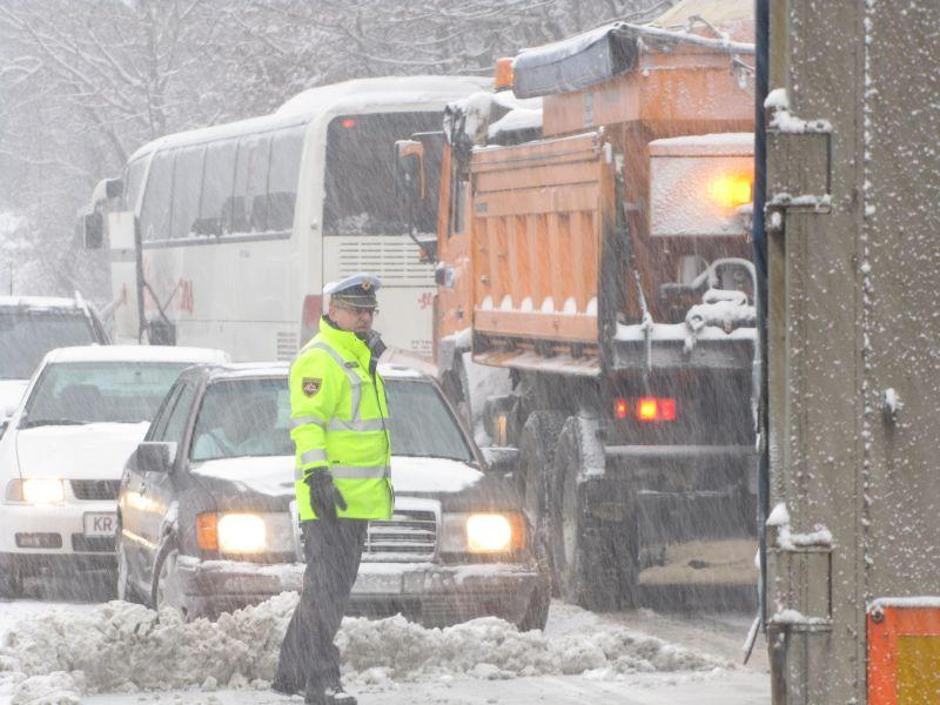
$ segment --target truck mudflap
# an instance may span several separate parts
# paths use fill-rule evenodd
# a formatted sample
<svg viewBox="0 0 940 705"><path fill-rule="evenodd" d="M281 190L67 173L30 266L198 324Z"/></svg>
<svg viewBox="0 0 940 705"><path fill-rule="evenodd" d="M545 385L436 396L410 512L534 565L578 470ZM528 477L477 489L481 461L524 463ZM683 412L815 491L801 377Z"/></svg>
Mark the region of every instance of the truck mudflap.
<svg viewBox="0 0 940 705"><path fill-rule="evenodd" d="M756 454L753 446L728 445L722 446L693 445L667 446L619 445L605 447L605 470L603 475L587 479L582 489L594 497L588 503L599 518L627 510L632 514L628 525L635 531L639 557L638 585L643 605L676 607L699 604L750 606L755 598L758 573L754 560L757 551L756 528ZM629 503L618 499L629 493Z"/></svg>

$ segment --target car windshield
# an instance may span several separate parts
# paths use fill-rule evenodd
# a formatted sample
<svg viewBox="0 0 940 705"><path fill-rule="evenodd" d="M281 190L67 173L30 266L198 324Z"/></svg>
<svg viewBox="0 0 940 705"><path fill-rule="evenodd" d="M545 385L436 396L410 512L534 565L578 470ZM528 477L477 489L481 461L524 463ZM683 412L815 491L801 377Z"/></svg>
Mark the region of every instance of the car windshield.
<svg viewBox="0 0 940 705"><path fill-rule="evenodd" d="M46 353L55 348L97 342L91 322L81 310L12 308L0 310L0 379L29 379Z"/></svg>
<svg viewBox="0 0 940 705"><path fill-rule="evenodd" d="M233 457L294 455L294 446L289 434L290 416L289 396L286 379L218 381L210 385L205 393L194 430L191 457L194 462ZM473 456L460 428L433 384L422 381L407 381L392 379L386 382L390 414L389 428L393 455L450 458L470 462Z"/></svg>
<svg viewBox="0 0 940 705"><path fill-rule="evenodd" d="M287 382L282 379L242 379L218 381L211 384L205 392L194 429L190 459L198 461L237 457L293 455L293 445L289 435L289 398Z"/></svg>
<svg viewBox="0 0 940 705"><path fill-rule="evenodd" d="M66 362L49 364L42 373L27 402L22 427L26 428L45 425L59 425L104 422L134 423L151 420L167 392L182 370L193 363L124 361Z"/></svg>

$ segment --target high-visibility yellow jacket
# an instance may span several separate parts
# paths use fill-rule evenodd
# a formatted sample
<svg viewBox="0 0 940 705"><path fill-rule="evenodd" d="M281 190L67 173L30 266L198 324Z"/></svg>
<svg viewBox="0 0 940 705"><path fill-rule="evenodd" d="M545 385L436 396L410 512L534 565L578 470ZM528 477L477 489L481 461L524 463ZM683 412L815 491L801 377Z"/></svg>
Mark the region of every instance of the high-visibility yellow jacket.
<svg viewBox="0 0 940 705"><path fill-rule="evenodd" d="M355 519L389 519L394 505L390 474L390 447L387 400L382 379L377 373L370 372L371 353L367 345L354 333L336 328L324 318L320 320L319 332L302 350L291 366L289 380L291 415L291 435L296 447L295 488L300 521L316 519L305 478L318 471L329 470L347 505L347 510L337 510L340 517Z"/></svg>

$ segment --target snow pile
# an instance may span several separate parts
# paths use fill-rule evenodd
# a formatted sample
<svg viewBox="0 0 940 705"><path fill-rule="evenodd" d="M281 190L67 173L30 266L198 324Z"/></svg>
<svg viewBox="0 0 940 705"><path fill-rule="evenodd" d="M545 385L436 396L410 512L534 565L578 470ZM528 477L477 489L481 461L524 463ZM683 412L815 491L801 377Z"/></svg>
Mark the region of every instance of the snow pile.
<svg viewBox="0 0 940 705"><path fill-rule="evenodd" d="M276 668L279 647L298 595L285 593L262 604L223 616L215 623L202 619L187 624L174 610L155 611L136 605L114 601L80 613L58 610L17 624L8 631L0 648L0 682L13 687L12 705L69 705L80 702L80 695L99 692L180 689L267 688ZM347 680L364 685L446 678L457 674L484 680L545 675L583 675L593 678L615 678L624 674L687 671L708 672L731 665L614 624L552 638L537 631L522 633L498 618L485 618L443 629L428 629L399 617L375 621L357 618L346 619L337 640Z"/></svg>

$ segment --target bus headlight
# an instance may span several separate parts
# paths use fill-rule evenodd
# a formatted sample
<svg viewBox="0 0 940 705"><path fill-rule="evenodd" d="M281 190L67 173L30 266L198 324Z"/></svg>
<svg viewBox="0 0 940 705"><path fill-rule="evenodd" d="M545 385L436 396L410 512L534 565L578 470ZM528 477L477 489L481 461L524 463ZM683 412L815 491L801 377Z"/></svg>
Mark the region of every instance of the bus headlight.
<svg viewBox="0 0 940 705"><path fill-rule="evenodd" d="M524 517L516 513L462 513L458 514L444 514L442 524L442 533L439 550L443 553L463 553L486 554L506 553L523 549L526 544L526 533Z"/></svg>
<svg viewBox="0 0 940 705"><path fill-rule="evenodd" d="M47 478L27 478L20 480L13 480L7 490L7 499L13 501L19 501L31 504L58 504L63 502L65 497L63 480Z"/></svg>

